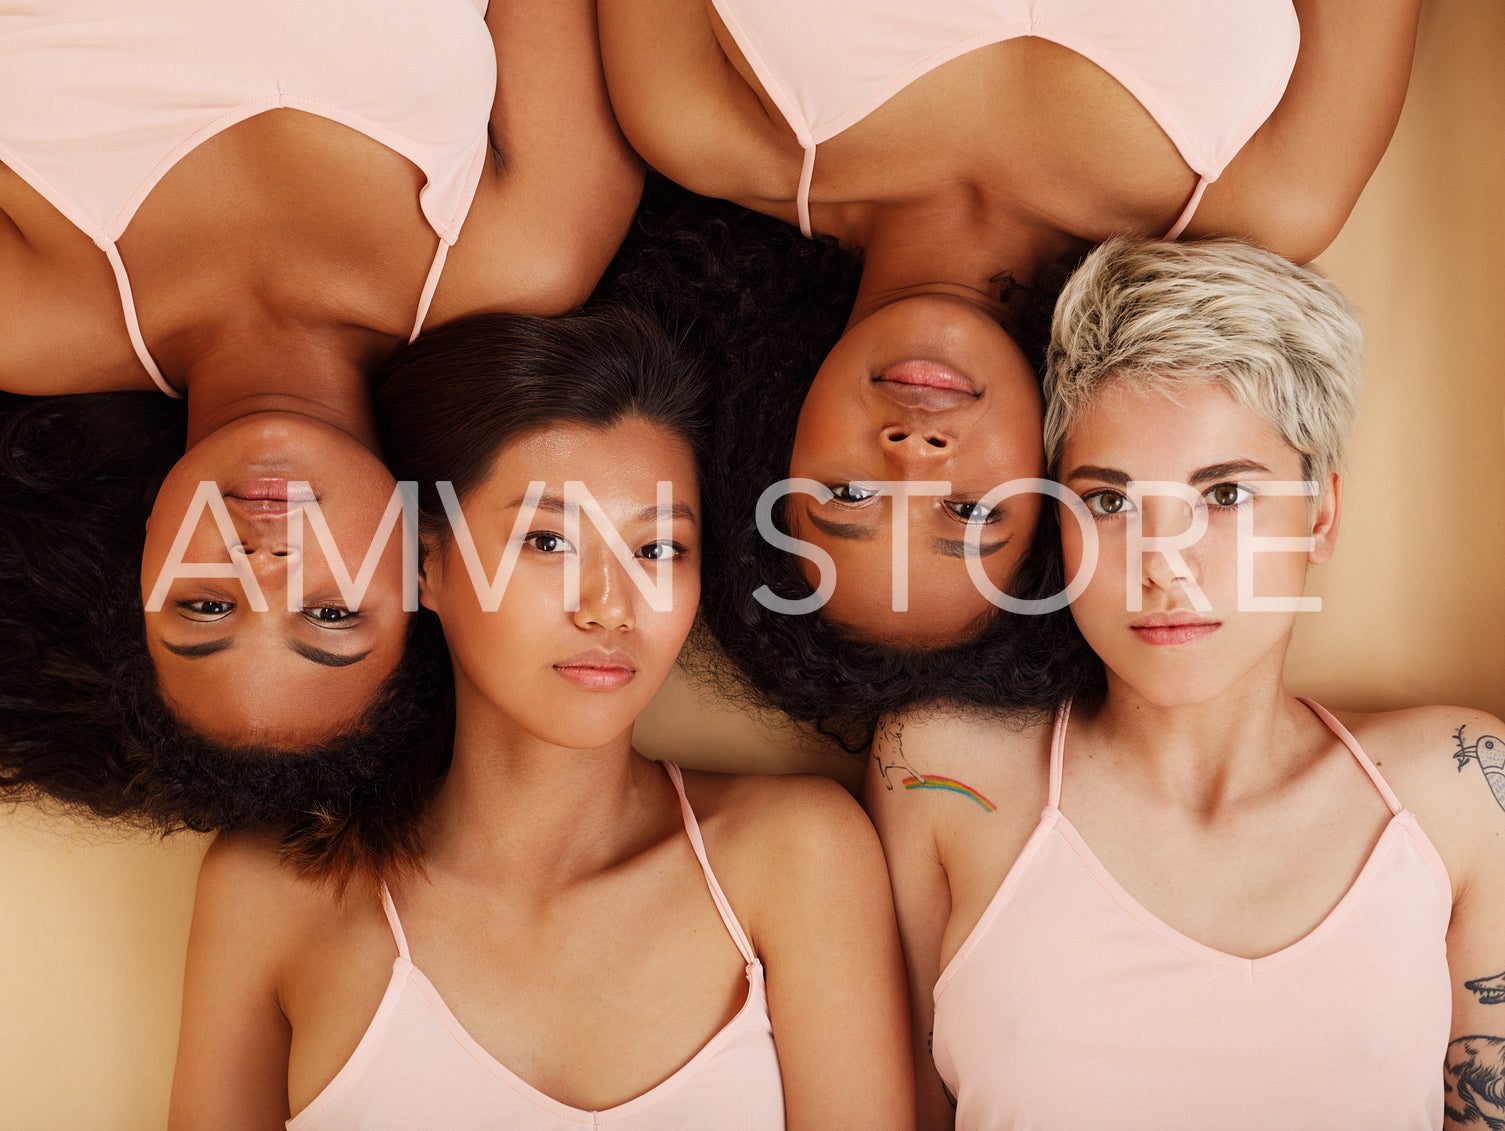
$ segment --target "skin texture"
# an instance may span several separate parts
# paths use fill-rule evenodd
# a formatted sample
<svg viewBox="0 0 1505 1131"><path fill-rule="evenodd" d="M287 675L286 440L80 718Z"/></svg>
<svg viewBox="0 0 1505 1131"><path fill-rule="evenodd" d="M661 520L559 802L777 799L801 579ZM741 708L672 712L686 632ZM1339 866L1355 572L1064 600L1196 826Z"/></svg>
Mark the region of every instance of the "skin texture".
<svg viewBox="0 0 1505 1131"><path fill-rule="evenodd" d="M408 617L402 606L402 540L399 528L390 531L365 594L353 605L340 591L328 552L305 519L302 540L290 543L288 513L268 513L232 494L244 480L261 477L309 482L349 577L355 578L397 484L378 459L352 436L310 418L285 414L256 414L222 428L190 451L166 479L148 525L142 564L142 601L147 606L201 480L217 483L238 540L228 546L208 510L201 510L183 559L187 563L226 563L239 554L252 571L269 611L255 612L239 578L178 577L166 592L160 611L145 613L146 634L164 698L182 720L213 738L234 742L254 736L273 741L332 732L349 723L395 665L402 649ZM289 577L301 557L304 599L298 610L287 611ZM183 655L183 650L229 643L210 655Z"/></svg>
<svg viewBox="0 0 1505 1131"><path fill-rule="evenodd" d="M1102 554L1091 586L1073 608L1081 629L1108 664L1108 697L1100 708L1072 713L1061 808L1114 879L1152 915L1195 941L1249 959L1274 953L1309 934L1347 892L1391 815L1348 751L1281 684L1281 669L1295 613L1239 611L1235 602L1237 558L1224 526L1250 505L1259 536L1312 537L1311 551L1271 553L1256 572L1254 592L1262 596L1299 594L1307 563L1325 560L1335 544L1340 493L1331 481L1317 505L1260 493L1270 478L1300 478L1300 458L1265 421L1210 384L1178 387L1177 403L1159 395L1108 391L1067 438L1062 474L1095 507ZM909 967L921 1128L952 1126L953 1112L926 1048L933 1025L932 989L1006 876L1033 830L1048 796L1049 725L1016 730L961 710L936 709L885 721L875 743L865 797L885 845ZM1430 707L1382 715L1339 714L1435 846L1452 885L1446 951L1453 984L1453 1039L1446 1069L1450 1128L1482 1127L1499 1078L1500 1021L1488 995L1469 988L1499 968L1505 816L1479 772L1458 773L1459 725L1470 739L1497 733L1498 721L1459 707ZM1139 482L1168 479L1189 486L1211 511L1205 538L1183 551L1184 571L1153 550L1131 568L1125 551L1126 503L1142 509L1146 536L1184 530L1191 508L1123 486L1109 471ZM1183 643L1158 643L1135 625L1149 616L1217 624ZM1235 463L1261 463L1271 474L1247 468L1204 481L1198 470ZM1195 581L1211 601L1211 613L1196 612L1181 578ZM912 778L961 782L966 790L914 788ZM1143 610L1126 613L1126 577L1136 583ZM1225 481L1253 492L1252 503L1216 488ZM1068 527L1067 559L1077 556Z"/></svg>
<svg viewBox="0 0 1505 1131"><path fill-rule="evenodd" d="M897 301L872 313L842 339L823 364L806 399L794 443L789 473L830 486L839 496L827 502L796 495L789 504L793 532L832 555L838 577L825 613L863 636L940 644L957 638L993 607L969 577L961 547L968 522L983 524L984 571L993 585L1003 589L1029 542L1038 513L1038 496L1016 496L993 513L974 513L977 502L1001 483L1044 474L1040 446L1041 408L1037 380L1023 356L988 311L959 298L926 296ZM896 612L892 581L894 496L855 497L850 485L867 481L945 481L945 493L907 499L909 584L907 611ZM891 379L910 374L925 380L929 366L943 367L973 391L937 389ZM813 586L818 581L812 562L803 558L801 567Z"/></svg>
<svg viewBox="0 0 1505 1131"><path fill-rule="evenodd" d="M959 299L1008 321L1004 277L1028 285L1044 267L1076 256L1112 235L1158 236L1170 230L1198 182L1162 129L1123 86L1086 58L1054 43L1025 37L966 52L905 87L874 112L820 145L810 196L812 229L862 253L864 272L847 335L862 337L871 316L901 298ZM1305 0L1295 5L1301 28L1301 52L1281 103L1204 196L1187 234L1249 237L1299 263L1315 257L1334 238L1387 145L1404 99L1419 0L1367 5L1360 0ZM629 140L652 166L699 193L723 197L793 223L804 150L712 5L697 0L601 1L602 57L614 108ZM929 615L887 614L851 597L859 607L832 605L830 615L866 636L922 645L945 633ZM869 457L870 437L828 442L824 458L855 463ZM947 564L925 561L913 589L923 589ZM968 348L986 349L991 331L979 325L966 333ZM886 351L910 358L903 332L881 339ZM942 578L936 586L959 611L963 595ZM881 547L873 547L864 573L888 564ZM958 611L945 628L967 622Z"/></svg>
<svg viewBox="0 0 1505 1131"><path fill-rule="evenodd" d="M454 761L425 823L423 874L387 877L416 962L479 1045L529 1084L569 1105L598 1111L623 1103L672 1075L742 1007L747 991L743 960L716 914L664 770L631 751L631 724L667 672L694 616L700 521L693 465L684 444L662 429L629 419L604 431L562 426L522 438L501 451L488 479L460 502L488 577L509 539L519 552L498 611L483 613L453 546L429 548L422 598L452 629L458 712ZM912 1092L897 933L876 835L850 797L828 780L687 774L685 780L718 878L765 968L790 1128L912 1126ZM372 891L343 899L277 865L268 845L226 837L205 858L192 932L170 1126L276 1127L321 1092L356 1048L389 979L395 945ZM537 479L556 492L569 480L583 481L651 577L669 574L673 608L654 611L589 521L566 550L558 514L543 506L517 529L514 501ZM591 690L568 674L582 652L602 655L631 676ZM661 480L689 510L673 517L670 555L652 517ZM563 609L563 559L579 554L580 607Z"/></svg>
<svg viewBox="0 0 1505 1131"><path fill-rule="evenodd" d="M367 383L381 361L407 338L438 240L418 207L423 173L392 150L340 124L300 111L279 108L237 123L187 153L151 191L119 241L146 344L168 381L188 398L190 451L237 421L265 412L294 414L355 438L365 449L362 464L381 457ZM626 231L641 188L641 171L612 120L600 70L593 5L583 0L541 6L500 0L485 13L499 74L489 125L498 160L487 164L427 317L429 327L481 310L552 314L572 309L589 294ZM29 395L155 388L130 346L113 275L101 250L9 169L0 164L0 388ZM164 693L186 721L217 736L250 727L291 746L315 740L361 714L391 657L387 647L339 675L300 660L273 683L274 637L304 630L281 622L254 630L264 647L249 648L249 625L237 647L210 660L218 672L211 688L161 665ZM253 466L228 466L216 445L200 457L230 484L251 477ZM290 448L272 461L290 465L297 451Z"/></svg>

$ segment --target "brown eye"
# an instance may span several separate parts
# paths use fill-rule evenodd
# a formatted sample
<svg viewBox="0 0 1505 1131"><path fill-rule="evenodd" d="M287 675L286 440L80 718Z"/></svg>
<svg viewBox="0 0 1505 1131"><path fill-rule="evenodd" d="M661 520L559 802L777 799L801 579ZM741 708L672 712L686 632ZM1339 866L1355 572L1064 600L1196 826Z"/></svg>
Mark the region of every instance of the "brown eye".
<svg viewBox="0 0 1505 1131"><path fill-rule="evenodd" d="M1122 513L1127 505L1128 501L1122 493L1111 490L1103 490L1087 496L1084 500L1090 512L1102 516L1110 516Z"/></svg>
<svg viewBox="0 0 1505 1131"><path fill-rule="evenodd" d="M1235 483L1221 483L1212 487L1205 493L1205 497L1216 506L1225 507L1237 506L1251 496L1247 489Z"/></svg>

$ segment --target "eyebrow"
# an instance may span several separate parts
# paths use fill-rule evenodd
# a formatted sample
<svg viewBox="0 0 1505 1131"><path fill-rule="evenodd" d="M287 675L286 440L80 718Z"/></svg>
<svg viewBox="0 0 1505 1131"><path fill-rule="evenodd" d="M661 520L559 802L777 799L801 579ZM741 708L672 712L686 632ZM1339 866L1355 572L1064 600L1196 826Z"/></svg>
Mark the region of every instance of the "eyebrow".
<svg viewBox="0 0 1505 1131"><path fill-rule="evenodd" d="M309 661L331 668L345 667L363 661L371 654L372 649L349 655L337 653L298 641L288 641L289 648ZM204 658L231 648L235 641L235 636L231 635L215 640L196 644L178 645L161 638L162 645L173 654L191 659Z"/></svg>
<svg viewBox="0 0 1505 1131"><path fill-rule="evenodd" d="M1209 465L1193 472L1186 482L1194 484L1230 479L1246 473L1269 473L1270 469L1258 461L1243 459ZM1132 481L1128 474L1118 469L1087 465L1083 465L1074 469L1063 481L1068 483L1083 479L1107 483L1117 487L1127 488Z"/></svg>
<svg viewBox="0 0 1505 1131"><path fill-rule="evenodd" d="M807 508L805 513L814 526L831 537L853 541L871 541L876 539L876 530L871 526L861 524L832 521L816 514L812 508Z"/></svg>
<svg viewBox="0 0 1505 1131"><path fill-rule="evenodd" d="M1009 536L994 542L979 542L975 554L969 553L966 540L933 538L931 545L940 554L947 557L964 559L970 556L981 558L988 557L1000 551L1012 540Z"/></svg>
<svg viewBox="0 0 1505 1131"><path fill-rule="evenodd" d="M698 522L694 509L684 502L676 502L671 505L661 506L654 504L646 506L633 515L633 521L642 522L655 521L661 517ZM565 500L560 495L546 495L537 500L535 510L562 513L566 510ZM510 510L522 507L527 501L526 496L518 496L504 508Z"/></svg>

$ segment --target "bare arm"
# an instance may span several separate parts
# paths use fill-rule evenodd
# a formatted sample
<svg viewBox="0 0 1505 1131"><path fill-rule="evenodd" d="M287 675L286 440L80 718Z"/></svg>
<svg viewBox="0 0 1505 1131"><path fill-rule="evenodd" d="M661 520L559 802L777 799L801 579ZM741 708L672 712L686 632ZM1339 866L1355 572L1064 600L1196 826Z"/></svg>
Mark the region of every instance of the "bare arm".
<svg viewBox="0 0 1505 1131"><path fill-rule="evenodd" d="M1302 34L1299 55L1284 96L1269 119L1231 165L1191 224L1192 235L1245 234L1298 263L1309 262L1334 240L1389 144L1403 105L1414 49L1421 0L1294 0Z"/></svg>
<svg viewBox="0 0 1505 1131"><path fill-rule="evenodd" d="M762 870L754 941L767 968L769 1005L783 1079L787 1125L793 1131L846 1127L906 1130L913 1126L913 1093L902 959L881 849L871 825L851 797L830 781L812 778L790 783L781 802L783 813L761 830L764 845L779 845Z"/></svg>
<svg viewBox="0 0 1505 1131"><path fill-rule="evenodd" d="M951 913L951 899L946 873L935 841L935 807L915 804L902 788L894 788L895 723L885 719L878 729L864 787L864 801L881 839L887 861L906 963L913 1031L918 1127L926 1131L953 1128L955 1105L938 1073L933 1059L934 989L939 975L943 936Z"/></svg>
<svg viewBox="0 0 1505 1131"><path fill-rule="evenodd" d="M1505 1125L1505 724L1489 716L1470 712L1455 739L1459 789L1451 814L1466 836L1462 875L1455 882L1456 898L1447 941L1449 967L1453 983L1453 1023L1445 1067L1446 1131L1483 1131Z"/></svg>
<svg viewBox="0 0 1505 1131"><path fill-rule="evenodd" d="M464 295L472 309L496 309L501 296L507 310L553 315L575 307L588 296L625 235L642 191L642 166L621 135L606 96L593 0L491 0L486 17L497 60L497 84L489 126L500 164L484 177L456 251L463 254Z"/></svg>
<svg viewBox="0 0 1505 1131"><path fill-rule="evenodd" d="M287 1074L291 1029L278 1002L276 929L278 910L261 878L272 854L253 842L222 839L209 849L200 872L186 964L183 1012L169 1117L172 1131L199 1129L281 1129L289 1116Z"/></svg>

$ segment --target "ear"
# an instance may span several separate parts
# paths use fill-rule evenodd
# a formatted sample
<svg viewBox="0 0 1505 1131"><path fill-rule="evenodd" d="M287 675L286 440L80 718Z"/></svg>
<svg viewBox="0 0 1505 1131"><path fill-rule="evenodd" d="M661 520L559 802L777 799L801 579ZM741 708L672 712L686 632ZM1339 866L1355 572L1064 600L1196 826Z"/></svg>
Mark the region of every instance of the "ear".
<svg viewBox="0 0 1505 1131"><path fill-rule="evenodd" d="M439 598L443 585L443 570L444 548L434 539L425 535L420 535L420 549L418 573L419 600L421 605L437 614L441 613Z"/></svg>
<svg viewBox="0 0 1505 1131"><path fill-rule="evenodd" d="M1329 472L1317 501L1312 530L1313 546L1308 555L1309 563L1319 565L1328 561L1335 549L1340 519L1343 482L1338 472Z"/></svg>

